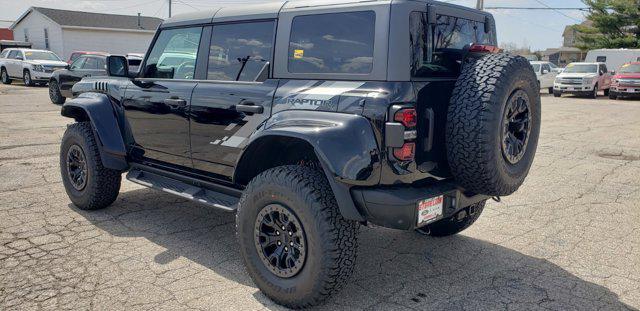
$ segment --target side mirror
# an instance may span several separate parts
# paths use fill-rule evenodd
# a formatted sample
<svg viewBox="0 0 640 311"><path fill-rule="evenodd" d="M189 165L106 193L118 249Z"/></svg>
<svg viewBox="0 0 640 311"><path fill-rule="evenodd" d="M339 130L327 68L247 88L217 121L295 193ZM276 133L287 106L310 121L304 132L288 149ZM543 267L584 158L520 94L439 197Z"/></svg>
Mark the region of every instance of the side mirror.
<svg viewBox="0 0 640 311"><path fill-rule="evenodd" d="M107 72L108 76L119 77L129 77L128 62L126 57L118 55L112 55L107 57L106 62Z"/></svg>
<svg viewBox="0 0 640 311"><path fill-rule="evenodd" d="M611 76L616 75L616 71L613 70L610 72L610 75L613 75Z"/></svg>
<svg viewBox="0 0 640 311"><path fill-rule="evenodd" d="M22 60L20 61L24 60L23 57L18 55L18 56L15 57L16 60Z"/></svg>
<svg viewBox="0 0 640 311"><path fill-rule="evenodd" d="M542 74L548 74L549 72L549 70L545 70L547 69L543 70L542 69Z"/></svg>

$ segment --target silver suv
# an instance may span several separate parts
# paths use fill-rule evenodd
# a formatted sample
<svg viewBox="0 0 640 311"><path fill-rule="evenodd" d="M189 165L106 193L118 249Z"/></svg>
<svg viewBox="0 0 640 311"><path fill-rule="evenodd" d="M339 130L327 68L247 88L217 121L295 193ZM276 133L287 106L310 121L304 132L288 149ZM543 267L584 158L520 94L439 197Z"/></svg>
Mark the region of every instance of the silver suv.
<svg viewBox="0 0 640 311"><path fill-rule="evenodd" d="M0 75L3 84L10 84L13 79L22 79L27 86L32 86L38 83L47 83L54 70L67 68L68 64L60 59L55 53L46 50L24 49L5 49L0 56Z"/></svg>

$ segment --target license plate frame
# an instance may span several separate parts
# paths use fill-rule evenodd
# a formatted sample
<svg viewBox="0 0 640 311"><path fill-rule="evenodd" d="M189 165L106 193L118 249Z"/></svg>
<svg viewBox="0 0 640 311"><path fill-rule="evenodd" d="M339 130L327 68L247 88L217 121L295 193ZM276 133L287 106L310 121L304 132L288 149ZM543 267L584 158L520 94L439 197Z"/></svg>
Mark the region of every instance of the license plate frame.
<svg viewBox="0 0 640 311"><path fill-rule="evenodd" d="M416 223L417 227L421 227L428 224L432 223L443 218L444 195L440 195L438 196L429 198L418 201L417 208L417 219Z"/></svg>

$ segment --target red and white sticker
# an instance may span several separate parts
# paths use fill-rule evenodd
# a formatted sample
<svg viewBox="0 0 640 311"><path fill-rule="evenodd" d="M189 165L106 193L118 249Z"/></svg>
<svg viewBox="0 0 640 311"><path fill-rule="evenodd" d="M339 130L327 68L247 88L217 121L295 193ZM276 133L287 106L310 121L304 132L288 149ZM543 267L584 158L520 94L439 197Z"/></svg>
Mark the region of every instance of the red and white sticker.
<svg viewBox="0 0 640 311"><path fill-rule="evenodd" d="M422 226L436 220L443 215L443 205L444 197L442 196L432 198L423 200L418 203L418 214L417 225Z"/></svg>

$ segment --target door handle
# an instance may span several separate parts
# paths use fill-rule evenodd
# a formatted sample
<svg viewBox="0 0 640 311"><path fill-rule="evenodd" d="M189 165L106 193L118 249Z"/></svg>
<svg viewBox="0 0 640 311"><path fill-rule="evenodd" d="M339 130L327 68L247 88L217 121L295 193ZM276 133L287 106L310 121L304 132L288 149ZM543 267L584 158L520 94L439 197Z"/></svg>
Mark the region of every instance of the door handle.
<svg viewBox="0 0 640 311"><path fill-rule="evenodd" d="M247 102L247 104L239 104L234 107L236 107L236 111L241 112L257 114L261 114L265 111L263 106L259 106L252 103Z"/></svg>
<svg viewBox="0 0 640 311"><path fill-rule="evenodd" d="M178 108L186 106L186 101L187 100L174 98L164 99L164 103L172 108Z"/></svg>

